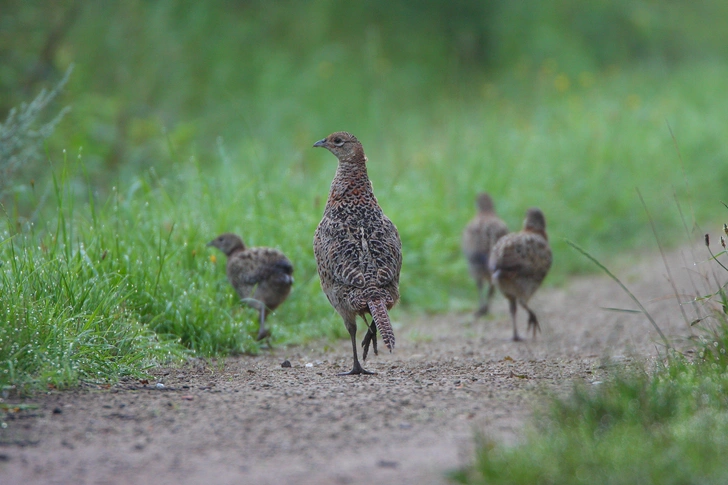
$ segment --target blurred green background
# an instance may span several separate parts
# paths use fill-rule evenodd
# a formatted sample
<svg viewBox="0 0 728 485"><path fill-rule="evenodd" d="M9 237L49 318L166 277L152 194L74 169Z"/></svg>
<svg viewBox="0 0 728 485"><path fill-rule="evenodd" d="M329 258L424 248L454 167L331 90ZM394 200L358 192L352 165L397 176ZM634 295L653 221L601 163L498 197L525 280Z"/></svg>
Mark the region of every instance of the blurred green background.
<svg viewBox="0 0 728 485"><path fill-rule="evenodd" d="M333 156L310 145L335 130L351 131L364 143L375 191L385 211L398 226L403 242L402 304L406 311L465 311L474 308L476 296L459 249L460 232L474 212L474 195L481 190L492 193L498 211L512 230L518 229L528 206L543 208L556 257L548 285L592 267L562 241L567 237L606 261L625 251L655 248L648 220L635 189L639 189L666 245L702 236L699 227L720 218L728 180L726 139L728 104L728 1L529 0L451 1L211 1L38 2L0 1L0 118L58 83L71 64L70 80L37 122L50 121L65 105L71 108L38 153L2 181L2 257L37 261L65 255L67 278L104 278L111 292L128 285L123 307L126 317L204 354L257 349L245 332L255 326L254 312L239 311L220 264L203 244L222 231L240 232L248 244L280 247L296 264L296 291L272 319L280 342L296 342L323 335L342 336L345 331L319 288L310 244L336 167ZM17 265L4 265L4 288L30 292L25 300L14 300L19 315L40 298Z"/></svg>

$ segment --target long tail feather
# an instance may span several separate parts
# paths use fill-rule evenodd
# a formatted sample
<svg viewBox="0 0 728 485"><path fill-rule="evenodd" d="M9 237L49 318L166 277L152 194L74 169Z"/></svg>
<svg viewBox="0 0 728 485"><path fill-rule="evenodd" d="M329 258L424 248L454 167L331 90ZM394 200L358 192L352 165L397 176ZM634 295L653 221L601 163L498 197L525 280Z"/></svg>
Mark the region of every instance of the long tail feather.
<svg viewBox="0 0 728 485"><path fill-rule="evenodd" d="M395 337L391 325L385 303L382 299L375 301L371 301L367 302L373 320L385 344L391 353L395 345Z"/></svg>

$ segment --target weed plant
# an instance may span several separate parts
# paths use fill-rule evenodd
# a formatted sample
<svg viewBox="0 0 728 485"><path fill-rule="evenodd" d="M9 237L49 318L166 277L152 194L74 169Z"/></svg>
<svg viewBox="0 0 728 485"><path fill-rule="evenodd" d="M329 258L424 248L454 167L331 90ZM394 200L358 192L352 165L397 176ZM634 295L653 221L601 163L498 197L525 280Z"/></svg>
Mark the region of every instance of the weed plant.
<svg viewBox="0 0 728 485"><path fill-rule="evenodd" d="M64 76L51 91L42 90L30 103L22 103L20 108L11 108L4 123L0 123L0 201L5 190L15 185L14 179L19 168L27 170L42 160L41 150L43 142L52 134L56 126L71 108L65 107L49 121L38 126L40 118L48 106L57 96L67 82L73 67L69 67Z"/></svg>

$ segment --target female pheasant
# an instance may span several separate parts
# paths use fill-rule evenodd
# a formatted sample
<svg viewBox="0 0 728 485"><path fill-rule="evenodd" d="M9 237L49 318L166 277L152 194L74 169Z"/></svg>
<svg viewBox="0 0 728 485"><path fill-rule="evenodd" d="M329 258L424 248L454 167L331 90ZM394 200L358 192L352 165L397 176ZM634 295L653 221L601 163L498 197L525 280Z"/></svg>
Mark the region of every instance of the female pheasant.
<svg viewBox="0 0 728 485"><path fill-rule="evenodd" d="M322 219L315 232L313 246L322 288L331 304L342 317L350 335L353 349L353 367L351 371L340 375L373 374L361 366L357 356L356 333L356 317L361 315L368 327L367 333L362 343L364 361L371 342L376 355L376 333L378 329L390 353L395 346L395 338L387 311L397 303L399 296L398 284L402 261L401 243L397 228L384 214L375 197L367 172L366 164L367 160L362 145L353 134L345 132L336 132L317 142L312 146L326 148L338 158L338 164ZM365 314L371 314L374 325L368 324Z"/></svg>

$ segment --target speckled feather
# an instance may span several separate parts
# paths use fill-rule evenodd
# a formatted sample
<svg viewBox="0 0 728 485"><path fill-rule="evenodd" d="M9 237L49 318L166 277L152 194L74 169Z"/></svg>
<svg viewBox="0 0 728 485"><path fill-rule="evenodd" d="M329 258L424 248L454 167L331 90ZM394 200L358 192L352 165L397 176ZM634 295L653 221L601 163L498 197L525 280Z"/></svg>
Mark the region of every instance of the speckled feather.
<svg viewBox="0 0 728 485"><path fill-rule="evenodd" d="M256 247L233 253L228 258L226 266L226 272L229 280L242 299L251 298L264 302L269 311L275 310L287 297L291 290L293 268L292 263L278 250L265 247Z"/></svg>
<svg viewBox="0 0 728 485"><path fill-rule="evenodd" d="M207 244L218 248L227 256L226 273L229 281L241 298L252 307L258 309L261 313L261 332L264 332L264 326L265 312L274 310L284 302L289 295L293 281L293 266L289 259L279 250L267 247L259 247L247 248L239 236L226 232Z"/></svg>
<svg viewBox="0 0 728 485"><path fill-rule="evenodd" d="M511 315L513 320L514 334L514 340L519 340L515 318L517 302L529 312L529 328L533 328L533 336L540 328L537 318L528 306L528 302L539 287L546 276L552 264L552 253L549 245L544 215L539 209L533 208L528 210L522 231L504 236L497 243L490 254L490 266L493 281L499 290L511 303Z"/></svg>
<svg viewBox="0 0 728 485"><path fill-rule="evenodd" d="M467 260L470 274L481 285L483 280L491 282L491 274L488 262L490 253L498 240L509 232L505 223L495 214L491 197L483 192L477 198L478 213L467 225L462 234L462 250Z"/></svg>
<svg viewBox="0 0 728 485"><path fill-rule="evenodd" d="M352 134L338 131L315 145L327 148L338 158L339 162L322 219L314 235L314 250L322 288L334 308L341 314L350 333L356 331L355 317L370 313L387 346L391 351L395 342L394 336L386 309L391 309L399 299L399 276L402 262L401 243L396 227L384 214L373 192L366 168L366 158L362 146Z"/></svg>
<svg viewBox="0 0 728 485"><path fill-rule="evenodd" d="M552 262L551 251L547 240L539 233L524 231L505 236L495 247L493 253L493 273L497 273L497 285L500 291L506 295L512 295L518 299L527 302L539 287L547 274Z"/></svg>

